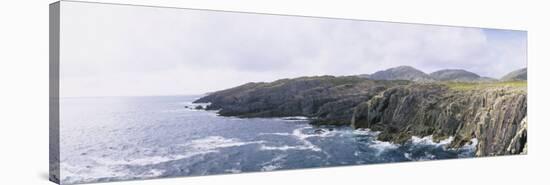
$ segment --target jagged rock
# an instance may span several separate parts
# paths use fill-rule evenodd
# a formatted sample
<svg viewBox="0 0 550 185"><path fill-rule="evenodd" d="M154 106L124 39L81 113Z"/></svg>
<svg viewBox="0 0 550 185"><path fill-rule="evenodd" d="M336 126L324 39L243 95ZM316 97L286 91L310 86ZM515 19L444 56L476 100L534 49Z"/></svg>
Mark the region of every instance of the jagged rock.
<svg viewBox="0 0 550 185"><path fill-rule="evenodd" d="M506 151L506 154L527 154L527 118L524 118L521 122L518 130L515 135L511 140L509 145Z"/></svg>
<svg viewBox="0 0 550 185"><path fill-rule="evenodd" d="M481 156L507 154L507 149L511 141L518 133L521 120L526 117L526 91L512 89L508 87L490 88L467 90L451 90L443 85L429 84L424 85L414 84L412 85L395 87L387 90L365 102L357 106L352 117L351 125L356 128L369 128L381 132L379 139L388 141L403 142L412 136L424 136L433 135L435 140L439 140L454 136L451 147L460 147L467 143L473 138L477 138L479 142L476 155ZM518 149L513 152L522 150Z"/></svg>
<svg viewBox="0 0 550 185"><path fill-rule="evenodd" d="M211 103L207 109L220 109L219 114L223 116L256 117L278 117L301 116L312 117L319 118L313 121L320 124L329 122L336 123L340 121L344 124L349 124L352 109L359 103L367 100L374 95L390 86L409 83L405 81L374 81L352 76L348 77L320 76L318 77L305 77L293 79L284 79L269 83L250 83L233 88L213 93L198 100L194 103Z"/></svg>

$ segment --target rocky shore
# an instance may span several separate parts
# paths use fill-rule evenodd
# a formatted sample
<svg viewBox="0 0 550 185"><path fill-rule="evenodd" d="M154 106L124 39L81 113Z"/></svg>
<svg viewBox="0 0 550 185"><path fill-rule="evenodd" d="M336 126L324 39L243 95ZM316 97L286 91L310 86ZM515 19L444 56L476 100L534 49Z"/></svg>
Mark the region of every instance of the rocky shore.
<svg viewBox="0 0 550 185"><path fill-rule="evenodd" d="M375 131L380 131L379 140L402 143L414 136L422 137L432 135L435 141L453 137L450 147L457 148L470 143L473 139L477 139L476 156L488 156L527 153L527 97L526 82L489 82L485 83L431 82L417 82L406 80L377 80L356 76L335 77L331 76L319 76L317 77L304 77L292 79L284 79L269 83L252 83L212 93L197 100L196 103L212 103L204 109L211 110L219 110L219 115L224 116L251 117L279 117L304 116L312 119L311 124L322 125L347 125L357 128L368 128Z"/></svg>

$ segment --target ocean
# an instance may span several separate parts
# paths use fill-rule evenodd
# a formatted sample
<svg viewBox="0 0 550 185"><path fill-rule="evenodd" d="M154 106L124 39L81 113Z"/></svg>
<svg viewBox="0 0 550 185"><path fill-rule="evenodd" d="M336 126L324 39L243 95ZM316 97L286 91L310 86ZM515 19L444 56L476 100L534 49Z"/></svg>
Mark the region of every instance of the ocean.
<svg viewBox="0 0 550 185"><path fill-rule="evenodd" d="M446 148L452 138L434 143L430 136L422 138L414 137L404 144L395 144L376 140L377 132L366 129L355 130L349 127L311 126L306 118L242 118L217 116L216 111L195 110L192 102L200 96L152 96L148 97L108 97L60 98L60 163L61 183L67 184L155 178L163 177L193 176L233 173L354 165L474 157L475 143L459 149Z"/></svg>

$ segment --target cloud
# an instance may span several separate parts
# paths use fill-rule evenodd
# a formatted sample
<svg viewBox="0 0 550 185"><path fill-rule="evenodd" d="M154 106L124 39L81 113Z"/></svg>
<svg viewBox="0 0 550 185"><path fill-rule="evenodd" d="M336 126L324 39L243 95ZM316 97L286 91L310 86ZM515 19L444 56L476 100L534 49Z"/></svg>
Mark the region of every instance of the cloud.
<svg viewBox="0 0 550 185"><path fill-rule="evenodd" d="M448 68L460 68L472 71L484 76L499 77L510 71L526 66L526 36L525 32L425 25L283 16L158 8L74 3L66 2L62 13L62 53L61 70L62 96L196 94L228 88L251 81L271 81L282 78L317 75L347 75L371 73L386 68L402 65L411 65L427 72Z"/></svg>

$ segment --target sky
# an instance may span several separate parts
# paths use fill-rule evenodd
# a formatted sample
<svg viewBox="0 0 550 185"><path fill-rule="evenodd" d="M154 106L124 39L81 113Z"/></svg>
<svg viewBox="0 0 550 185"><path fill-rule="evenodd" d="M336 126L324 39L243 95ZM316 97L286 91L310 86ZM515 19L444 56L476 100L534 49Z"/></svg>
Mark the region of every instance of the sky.
<svg viewBox="0 0 550 185"><path fill-rule="evenodd" d="M408 65L428 73L443 69L463 69L488 77L499 78L509 72L527 66L527 32L506 30L365 21L257 14L115 5L91 3L63 2L61 12L61 42L60 79L61 97L112 96L189 95L197 95L233 87L249 82L268 82L283 78L322 75L345 75L368 74L392 67Z"/></svg>

